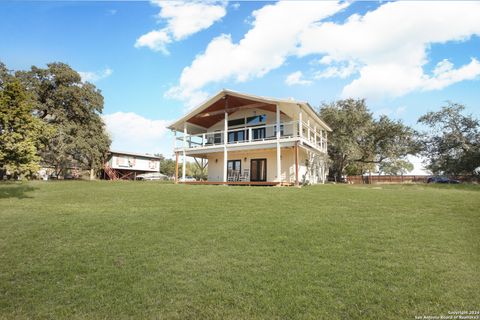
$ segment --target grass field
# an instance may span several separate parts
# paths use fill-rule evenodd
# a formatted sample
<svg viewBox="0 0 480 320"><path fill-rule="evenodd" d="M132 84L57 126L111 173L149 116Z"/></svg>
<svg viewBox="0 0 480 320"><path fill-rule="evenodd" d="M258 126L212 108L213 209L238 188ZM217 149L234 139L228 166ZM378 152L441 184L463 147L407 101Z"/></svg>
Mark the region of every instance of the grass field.
<svg viewBox="0 0 480 320"><path fill-rule="evenodd" d="M141 182L59 182L0 184L0 318L99 319L387 319L410 319L424 315L445 315L450 311L480 310L480 188L473 186L437 186L415 185L370 186L326 185L301 188L194 186Z"/></svg>

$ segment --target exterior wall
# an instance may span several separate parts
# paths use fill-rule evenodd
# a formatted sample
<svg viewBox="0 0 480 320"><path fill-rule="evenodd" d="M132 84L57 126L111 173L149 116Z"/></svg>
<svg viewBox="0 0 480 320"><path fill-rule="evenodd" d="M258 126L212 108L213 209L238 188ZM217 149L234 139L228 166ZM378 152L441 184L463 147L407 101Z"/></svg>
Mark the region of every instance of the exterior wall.
<svg viewBox="0 0 480 320"><path fill-rule="evenodd" d="M232 151L228 152L228 160L241 160L241 166L242 174L244 169L250 169L250 159L261 159L265 158L267 163L267 181L273 182L278 180L276 166L276 148L270 149L243 151ZM299 148L299 183L320 183L324 181L325 177L325 171L311 170L306 165L309 161L309 156L306 150ZM295 183L295 156L293 146L286 148L281 148L281 181ZM208 181L223 181L223 164L224 166L223 152L208 154Z"/></svg>
<svg viewBox="0 0 480 320"><path fill-rule="evenodd" d="M228 152L228 160L241 160L241 169L250 169L250 159L266 159L267 165L267 181L278 181L276 174L276 149L264 149L262 150L240 151L232 151ZM281 169L282 181L287 182L294 182L295 178L294 157L293 148L281 148ZM208 181L223 181L223 152L218 153L213 153L208 155Z"/></svg>
<svg viewBox="0 0 480 320"><path fill-rule="evenodd" d="M140 171L159 172L160 170L160 160L152 158L141 157L137 156L117 154L113 154L108 162L109 166L114 169L136 170Z"/></svg>

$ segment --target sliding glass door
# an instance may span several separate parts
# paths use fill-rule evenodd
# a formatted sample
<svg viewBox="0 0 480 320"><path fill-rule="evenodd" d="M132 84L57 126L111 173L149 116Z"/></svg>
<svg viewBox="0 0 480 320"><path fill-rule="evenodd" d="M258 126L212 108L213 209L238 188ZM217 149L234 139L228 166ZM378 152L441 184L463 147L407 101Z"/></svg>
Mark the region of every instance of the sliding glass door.
<svg viewBox="0 0 480 320"><path fill-rule="evenodd" d="M253 181L267 181L267 174L266 159L251 159L250 173L251 177L250 180Z"/></svg>

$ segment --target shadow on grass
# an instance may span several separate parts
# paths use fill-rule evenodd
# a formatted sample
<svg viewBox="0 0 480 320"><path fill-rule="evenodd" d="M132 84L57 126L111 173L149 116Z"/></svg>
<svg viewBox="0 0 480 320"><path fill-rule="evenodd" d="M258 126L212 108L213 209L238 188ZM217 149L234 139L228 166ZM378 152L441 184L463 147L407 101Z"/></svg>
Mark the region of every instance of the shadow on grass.
<svg viewBox="0 0 480 320"><path fill-rule="evenodd" d="M27 193L35 190L36 188L26 185L10 184L6 184L0 185L0 199L15 198L19 199L32 198L31 196L27 195Z"/></svg>

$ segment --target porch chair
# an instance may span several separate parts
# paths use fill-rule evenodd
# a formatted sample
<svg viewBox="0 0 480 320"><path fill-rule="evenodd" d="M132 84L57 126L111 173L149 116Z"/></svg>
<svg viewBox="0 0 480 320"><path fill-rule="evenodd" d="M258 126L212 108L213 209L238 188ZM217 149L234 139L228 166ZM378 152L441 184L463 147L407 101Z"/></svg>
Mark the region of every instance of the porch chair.
<svg viewBox="0 0 480 320"><path fill-rule="evenodd" d="M227 174L227 181L231 182L234 181L234 171L230 169L228 169Z"/></svg>
<svg viewBox="0 0 480 320"><path fill-rule="evenodd" d="M250 181L250 170L248 169L244 169L243 172L243 174L239 176L239 181Z"/></svg>

